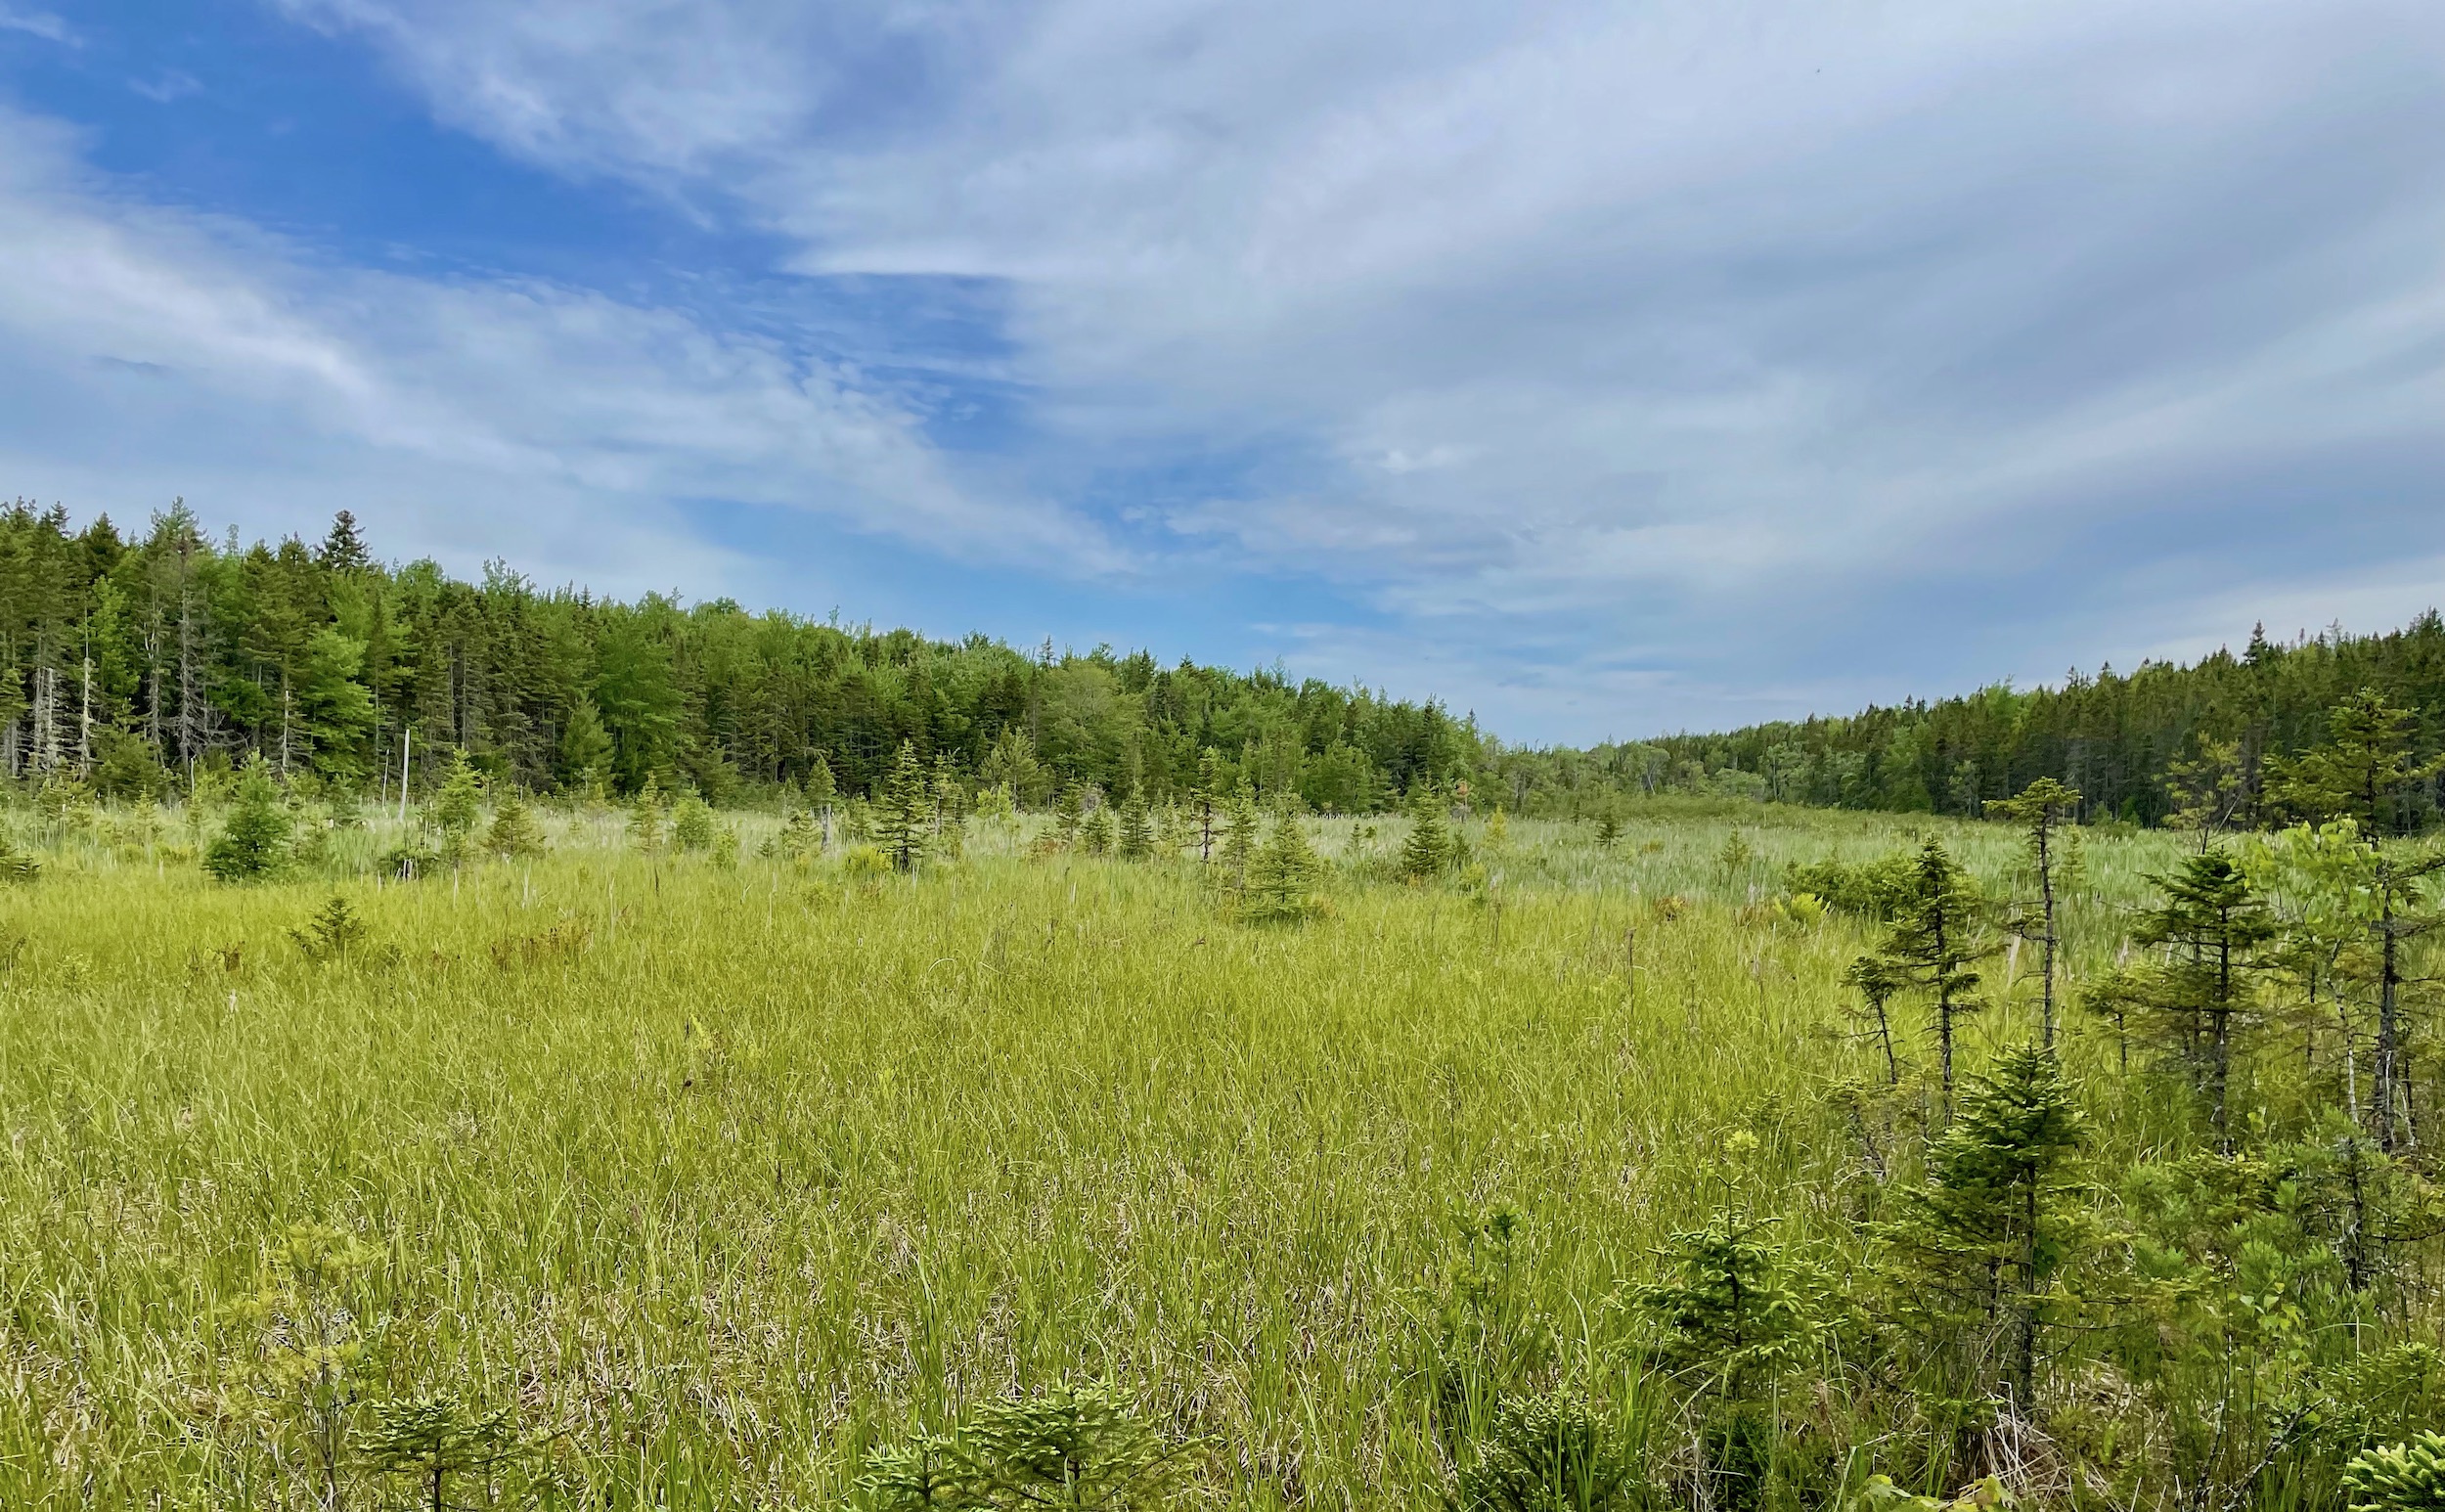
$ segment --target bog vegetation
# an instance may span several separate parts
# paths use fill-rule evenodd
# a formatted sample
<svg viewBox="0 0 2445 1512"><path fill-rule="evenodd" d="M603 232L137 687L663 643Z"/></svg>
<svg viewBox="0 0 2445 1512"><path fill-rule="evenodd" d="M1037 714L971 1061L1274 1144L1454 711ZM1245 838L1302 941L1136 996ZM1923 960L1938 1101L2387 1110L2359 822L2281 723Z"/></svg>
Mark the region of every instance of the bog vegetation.
<svg viewBox="0 0 2445 1512"><path fill-rule="evenodd" d="M2164 761L2133 824L2060 768L1966 790L1975 814L1884 814L1754 801L1701 770L1694 792L1512 782L1521 758L1433 708L1106 656L1031 658L658 602L632 607L372 565L344 523L321 551L207 549L175 514L134 547L20 511L5 566L80 561L35 608L9 578L8 780L0 831L0 1505L105 1507L1410 1507L1477 1509L2145 1508L2178 1512L2445 1506L2445 1207L2431 1181L2444 1063L2433 1019L2445 920L2429 710L2381 678L2337 690L2304 732L2200 737ZM2299 668L2361 654L2337 640L2234 664Z"/></svg>

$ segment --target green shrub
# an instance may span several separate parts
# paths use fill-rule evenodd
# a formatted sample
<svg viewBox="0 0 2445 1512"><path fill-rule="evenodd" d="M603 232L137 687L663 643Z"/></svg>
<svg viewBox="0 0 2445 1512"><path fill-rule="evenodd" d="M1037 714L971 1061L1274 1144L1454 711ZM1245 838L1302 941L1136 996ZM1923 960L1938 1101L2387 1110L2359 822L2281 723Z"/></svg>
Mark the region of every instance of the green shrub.
<svg viewBox="0 0 2445 1512"><path fill-rule="evenodd" d="M1460 1473L1451 1503L1456 1512L1604 1512L1630 1506L1636 1480L1630 1463L1591 1402L1571 1394L1558 1392L1534 1397L1508 1397L1499 1401L1476 1460Z"/></svg>

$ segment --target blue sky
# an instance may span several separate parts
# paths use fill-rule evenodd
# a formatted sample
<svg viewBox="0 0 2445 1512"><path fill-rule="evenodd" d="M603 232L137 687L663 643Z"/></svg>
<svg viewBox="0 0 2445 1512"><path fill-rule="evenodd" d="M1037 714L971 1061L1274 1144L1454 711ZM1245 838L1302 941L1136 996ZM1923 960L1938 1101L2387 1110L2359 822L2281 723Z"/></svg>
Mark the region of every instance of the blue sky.
<svg viewBox="0 0 2445 1512"><path fill-rule="evenodd" d="M2445 598L2445 8L2427 0L2056 0L1974 5L1199 0L190 0L0 1L0 490L137 522L174 496L249 533L311 532L351 507L386 555L509 560L538 577L1085 646L1099 642L1441 695L1515 739L1581 741L1826 710L2239 642L2251 627L2381 629Z"/></svg>

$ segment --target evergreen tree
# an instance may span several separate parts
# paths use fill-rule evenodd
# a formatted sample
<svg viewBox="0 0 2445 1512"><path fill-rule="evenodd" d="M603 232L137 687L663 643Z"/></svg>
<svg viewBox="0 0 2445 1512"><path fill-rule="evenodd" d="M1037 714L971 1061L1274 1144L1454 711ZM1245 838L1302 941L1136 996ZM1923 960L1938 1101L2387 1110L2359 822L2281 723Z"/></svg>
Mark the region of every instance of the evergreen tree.
<svg viewBox="0 0 2445 1512"><path fill-rule="evenodd" d="M258 755L251 757L239 777L233 808L222 829L206 851L202 861L203 870L220 880L228 882L262 880L277 876L287 867L289 841L294 824L266 762Z"/></svg>
<svg viewBox="0 0 2445 1512"><path fill-rule="evenodd" d="M1117 821L1116 839L1118 853L1122 860L1140 861L1150 859L1154 852L1154 833L1147 805L1138 791L1134 788L1121 807Z"/></svg>
<svg viewBox="0 0 2445 1512"><path fill-rule="evenodd" d="M342 510L336 513L324 543L317 555L318 563L328 572L343 575L365 571L373 560L362 538L356 518L350 511Z"/></svg>
<svg viewBox="0 0 2445 1512"><path fill-rule="evenodd" d="M1222 867L1231 887L1242 887L1246 883L1261 825L1261 820L1253 787L1244 776L1232 787L1225 812L1221 858Z"/></svg>
<svg viewBox="0 0 2445 1512"><path fill-rule="evenodd" d="M1322 871L1322 862L1311 847L1297 818L1286 812L1278 816L1268 836L1250 861L1241 908L1244 917L1261 921L1296 921L1314 916L1321 909L1315 890Z"/></svg>
<svg viewBox="0 0 2445 1512"><path fill-rule="evenodd" d="M674 847L683 854L708 850L715 843L717 826L713 812L700 795L691 792L684 795L673 809L671 836Z"/></svg>
<svg viewBox="0 0 2445 1512"><path fill-rule="evenodd" d="M947 752L938 758L930 792L933 830L930 847L938 856L955 861L964 855L965 822L968 805L968 793Z"/></svg>
<svg viewBox="0 0 2445 1512"><path fill-rule="evenodd" d="M470 1410L451 1397L381 1401L374 1406L375 1424L359 1438L356 1447L366 1464L378 1474L404 1477L414 1488L412 1504L428 1512L446 1512L456 1504L447 1498L452 1478L488 1475L521 1451L506 1409L487 1413Z"/></svg>
<svg viewBox="0 0 2445 1512"><path fill-rule="evenodd" d="M1845 970L1843 982L1860 994L1863 1007L1862 1015L1879 1044L1889 1068L1889 1085L1899 1086L1898 1058L1890 1022L1889 1001L1909 985L1907 976L1893 961L1875 956L1860 956Z"/></svg>
<svg viewBox="0 0 2445 1512"><path fill-rule="evenodd" d="M1218 821L1228 801L1220 756L1210 744L1201 750L1197 777L1191 799L1199 860L1203 863L1211 862L1218 831Z"/></svg>
<svg viewBox="0 0 2445 1512"><path fill-rule="evenodd" d="M1622 824L1619 815L1609 806L1598 816L1594 838L1599 849L1610 853L1619 842L1622 834Z"/></svg>
<svg viewBox="0 0 2445 1512"><path fill-rule="evenodd" d="M430 819L439 835L441 856L454 864L464 859L481 816L482 789L476 772L464 750L454 751L450 770L434 801Z"/></svg>
<svg viewBox="0 0 2445 1512"><path fill-rule="evenodd" d="M570 704L557 747L558 768L562 781L572 792L593 793L608 780L612 768L613 744L591 698L581 694Z"/></svg>
<svg viewBox="0 0 2445 1512"><path fill-rule="evenodd" d="M1401 874L1413 880L1426 881L1441 876L1452 864L1454 849L1453 835L1445 818L1443 800L1430 782L1421 782L1412 789L1410 807L1411 825L1399 854Z"/></svg>
<svg viewBox="0 0 2445 1512"><path fill-rule="evenodd" d="M2364 687L2332 710L2328 722L2329 742L2278 767L2270 784L2278 804L2310 820L2351 818L2371 843L2397 831L2409 788L2437 775L2445 757L2423 762L2414 759L2411 740L2415 720L2411 712L2395 707L2378 689Z"/></svg>
<svg viewBox="0 0 2445 1512"><path fill-rule="evenodd" d="M1984 1006L1973 994L1980 979L1973 965L1991 952L1977 927L1979 903L1976 888L1936 838L1925 840L1895 907L1884 946L1883 956L1910 982L1933 995L1942 1094L1948 1113L1952 1103L1957 1020Z"/></svg>
<svg viewBox="0 0 2445 1512"><path fill-rule="evenodd" d="M313 634L294 677L293 699L296 721L309 749L312 769L324 778L346 785L362 780L369 769L369 741L378 719L372 697L362 681L364 646L335 629L326 628Z"/></svg>
<svg viewBox="0 0 2445 1512"><path fill-rule="evenodd" d="M1086 798L1084 785L1074 779L1063 785L1057 798L1054 813L1054 830L1065 845L1077 842L1085 818Z"/></svg>
<svg viewBox="0 0 2445 1512"><path fill-rule="evenodd" d="M2033 1042L2004 1050L1987 1076L1970 1078L1958 1117L1927 1150L1925 1182L1902 1193L1899 1216L1879 1228L1895 1279L1899 1311L1969 1346L1970 1359L1985 1357L1985 1335L2000 1334L2004 1389L2023 1413L2033 1412L2042 1335L2066 1302L2060 1283L2076 1258L2081 1224L2073 1210L2072 1164L2085 1138L2085 1123L2054 1053Z"/></svg>
<svg viewBox="0 0 2445 1512"><path fill-rule="evenodd" d="M487 833L484 848L493 855L509 860L529 858L542 854L546 848L544 834L527 800L514 786L506 790L497 807L494 820Z"/></svg>
<svg viewBox="0 0 2445 1512"><path fill-rule="evenodd" d="M2125 973L2121 979L2135 1005L2154 1021L2160 1038L2171 1042L2208 1104L2219 1148L2230 1148L2229 1087L2236 1035L2249 1027L2262 948L2276 937L2277 927L2264 902L2229 855L2213 852L2189 858L2179 872L2149 878L2163 900L2143 915L2133 937L2136 944L2167 952L2162 963L2143 973Z"/></svg>
<svg viewBox="0 0 2445 1512"><path fill-rule="evenodd" d="M2196 833L2201 852L2211 847L2216 835L2234 825L2248 801L2240 742L2201 736L2196 757L2169 762L2165 784L2171 806L2163 821L2167 827Z"/></svg>
<svg viewBox="0 0 2445 1512"><path fill-rule="evenodd" d="M2023 827L2039 888L2038 908L2033 916L2024 910L2015 921L2015 932L2040 946L2042 990L2042 1044L2054 1045L2057 1027L2056 984L2058 953L2061 941L2058 903L2059 863L2057 837L2061 825L2076 812L2081 794L2051 778L2040 778L2015 798L1991 801L1985 806L1990 816Z"/></svg>
<svg viewBox="0 0 2445 1512"><path fill-rule="evenodd" d="M780 853L791 862L803 862L824 849L822 834L812 811L800 809L792 811L785 822L778 845Z"/></svg>
<svg viewBox="0 0 2445 1512"><path fill-rule="evenodd" d="M657 853L663 845L666 820L665 797L652 774L648 773L632 802L628 828L640 851L648 854Z"/></svg>
<svg viewBox="0 0 2445 1512"><path fill-rule="evenodd" d="M932 806L927 773L911 741L903 741L889 777L874 804L872 826L875 842L897 871L913 871L925 858L929 836Z"/></svg>
<svg viewBox="0 0 2445 1512"><path fill-rule="evenodd" d="M1111 806L1107 803L1099 803L1084 818L1079 830L1082 847L1088 855L1102 856L1110 854L1115 842L1115 828Z"/></svg>
<svg viewBox="0 0 2445 1512"><path fill-rule="evenodd" d="M1772 1223L1719 1210L1703 1229L1672 1233L1662 1254L1667 1267L1663 1279L1636 1288L1631 1298L1656 1334L1655 1356L1669 1369L1698 1379L1704 1389L1733 1400L1750 1398L1802 1362L1827 1323L1823 1277L1812 1267L1795 1264L1767 1235Z"/></svg>
<svg viewBox="0 0 2445 1512"><path fill-rule="evenodd" d="M832 769L822 753L819 752L813 756L804 783L804 788L808 803L818 818L824 848L829 846L833 811L839 799L839 790Z"/></svg>

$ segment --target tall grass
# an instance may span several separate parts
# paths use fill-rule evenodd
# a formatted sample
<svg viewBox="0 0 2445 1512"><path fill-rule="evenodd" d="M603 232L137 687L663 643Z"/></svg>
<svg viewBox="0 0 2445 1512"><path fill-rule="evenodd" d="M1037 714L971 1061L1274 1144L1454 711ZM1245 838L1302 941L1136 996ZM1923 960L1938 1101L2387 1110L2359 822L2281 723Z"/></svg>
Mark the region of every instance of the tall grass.
<svg viewBox="0 0 2445 1512"><path fill-rule="evenodd" d="M1517 1213L1519 1299L1554 1329L1540 1371L1587 1382L1625 1422L1653 1409L1609 1296L1653 1272L1653 1247L1728 1200L1783 1217L1789 1234L1856 1244L1838 1193L1861 1153L1817 1093L1882 1063L1843 1026L1838 976L1866 939L1840 916L1802 922L1769 908L1785 862L1882 855L1916 831L1867 816L1644 816L1605 854L1579 829L1517 823L1498 852L1471 825L1478 874L1448 889L1385 883L1399 823L1332 821L1317 827L1340 870L1330 917L1294 930L1242 927L1194 862L1025 861L1020 830L980 828L961 863L873 882L754 856L771 823L751 818L742 865L634 855L609 819L559 818L548 857L381 885L363 874L392 826L342 834L320 873L252 888L211 884L178 849L184 835L55 834L42 880L0 896L0 1505L269 1505L285 1473L234 1408L233 1358L269 1240L303 1222L358 1232L382 1253L353 1297L383 1389L512 1405L593 1506L824 1505L846 1492L867 1450L1016 1385L1107 1376L1142 1391L1179 1432L1212 1436L1202 1493L1218 1505L1376 1507L1429 1504L1450 1472L1421 1385L1427 1325L1469 1215ZM2168 841L2098 839L2069 925L2084 967ZM320 964L289 939L337 887L371 926L366 947ZM2009 832L1941 825L1973 868L2008 889L2019 856ZM2034 987L2023 969L1974 1038L2030 1033ZM2113 1135L2136 1146L2153 1137L2140 1109ZM1725 864L1735 828L1754 858Z"/></svg>

